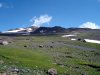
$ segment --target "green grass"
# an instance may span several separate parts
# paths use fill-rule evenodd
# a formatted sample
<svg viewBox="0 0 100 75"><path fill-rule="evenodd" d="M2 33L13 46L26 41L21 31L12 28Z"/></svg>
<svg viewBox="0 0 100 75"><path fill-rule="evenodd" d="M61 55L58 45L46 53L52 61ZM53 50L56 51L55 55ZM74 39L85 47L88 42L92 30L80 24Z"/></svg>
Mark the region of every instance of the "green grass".
<svg viewBox="0 0 100 75"><path fill-rule="evenodd" d="M40 70L39 73L42 69L43 73L40 75L45 75L44 70L46 70L46 71L51 68L56 68L58 73L58 75L67 75L65 74L72 75L80 75L84 74L89 75L100 75L100 73L97 68L90 67L83 64L89 64L97 66L100 66L100 58L99 60L100 54L100 48L98 44L82 43L84 42L70 41L70 40L66 38L62 38L62 37L58 35L54 36L54 35L52 36L19 36L14 39L11 37L9 37L13 39L13 41L17 41L5 46L1 45L0 46L0 60L2 60L5 62L2 64L0 64L0 70L4 70L1 68L6 65L7 67L15 65L16 67L23 68L29 68L33 70L34 71L36 71L32 69L37 69L37 71ZM66 43L79 46L88 47L98 49L93 51L85 50L78 49L64 45L63 42ZM47 47L40 48L37 46L41 45L41 44L45 46L49 46L53 45L53 48ZM25 45L29 46L26 48L23 46ZM34 73L34 75L38 75L36 74ZM29 75L33 75L33 72L32 74ZM19 39L21 40L16 40ZM28 39L30 40L25 40ZM35 45L36 47L33 46ZM53 42L55 43L52 43Z"/></svg>

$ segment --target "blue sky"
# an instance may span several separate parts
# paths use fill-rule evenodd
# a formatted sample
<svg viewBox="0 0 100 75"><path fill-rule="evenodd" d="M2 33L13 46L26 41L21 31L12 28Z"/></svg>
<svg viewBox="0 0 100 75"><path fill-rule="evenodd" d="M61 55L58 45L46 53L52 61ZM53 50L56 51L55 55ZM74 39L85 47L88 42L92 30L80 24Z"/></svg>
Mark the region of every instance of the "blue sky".
<svg viewBox="0 0 100 75"><path fill-rule="evenodd" d="M37 18L38 21L41 16L45 16L46 14L47 18L49 18L51 17L50 21L49 22L48 24L47 22L42 24L44 26L60 26L68 28L71 27L82 27L83 24L83 27L89 27L87 26L92 27L99 28L100 22L100 0L0 0L0 31L2 31L15 28L22 27L27 27L33 25ZM31 20L33 21L30 21Z"/></svg>

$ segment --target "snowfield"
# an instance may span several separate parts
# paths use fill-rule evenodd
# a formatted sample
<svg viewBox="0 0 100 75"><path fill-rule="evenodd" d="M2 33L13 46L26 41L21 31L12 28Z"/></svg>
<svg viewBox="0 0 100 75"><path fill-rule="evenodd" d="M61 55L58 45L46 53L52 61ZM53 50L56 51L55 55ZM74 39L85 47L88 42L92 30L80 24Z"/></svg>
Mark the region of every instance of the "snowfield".
<svg viewBox="0 0 100 75"><path fill-rule="evenodd" d="M61 37L68 37L75 36L77 35L64 35Z"/></svg>
<svg viewBox="0 0 100 75"><path fill-rule="evenodd" d="M6 31L2 32L5 33L18 33L18 32L26 30L27 32L31 32L33 30L30 28L20 28L18 29Z"/></svg>
<svg viewBox="0 0 100 75"><path fill-rule="evenodd" d="M74 38L73 38L70 40L78 40Z"/></svg>
<svg viewBox="0 0 100 75"><path fill-rule="evenodd" d="M100 41L98 40L97 40L85 39L86 42L95 43L100 44Z"/></svg>

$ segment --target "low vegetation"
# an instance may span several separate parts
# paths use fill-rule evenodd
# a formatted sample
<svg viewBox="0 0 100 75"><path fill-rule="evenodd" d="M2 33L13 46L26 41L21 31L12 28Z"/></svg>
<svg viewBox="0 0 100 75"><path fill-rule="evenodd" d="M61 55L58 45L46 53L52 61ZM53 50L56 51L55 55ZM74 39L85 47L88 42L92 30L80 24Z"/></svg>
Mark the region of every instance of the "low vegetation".
<svg viewBox="0 0 100 75"><path fill-rule="evenodd" d="M5 73L12 72L12 70L16 71L18 75L49 75L48 70L52 70L52 67L56 72L57 70L57 75L100 75L100 45L96 44L86 43L87 42L72 41L68 38L64 38L58 35L51 35L49 36L8 36L0 36L0 39L7 40L5 41L11 42L7 45L0 45L0 73Z"/></svg>

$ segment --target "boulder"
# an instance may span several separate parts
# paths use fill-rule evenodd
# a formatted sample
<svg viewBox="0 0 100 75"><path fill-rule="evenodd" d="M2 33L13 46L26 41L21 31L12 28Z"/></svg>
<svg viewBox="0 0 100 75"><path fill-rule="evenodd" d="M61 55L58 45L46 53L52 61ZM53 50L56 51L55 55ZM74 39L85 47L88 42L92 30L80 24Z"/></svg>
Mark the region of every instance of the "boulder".
<svg viewBox="0 0 100 75"><path fill-rule="evenodd" d="M48 70L48 74L51 75L57 75L57 70L53 68L52 68Z"/></svg>
<svg viewBox="0 0 100 75"><path fill-rule="evenodd" d="M8 45L8 41L0 41L0 45Z"/></svg>
<svg viewBox="0 0 100 75"><path fill-rule="evenodd" d="M45 47L43 45L39 45L40 49L41 48Z"/></svg>
<svg viewBox="0 0 100 75"><path fill-rule="evenodd" d="M5 62L2 60L0 60L0 64L3 64Z"/></svg>

